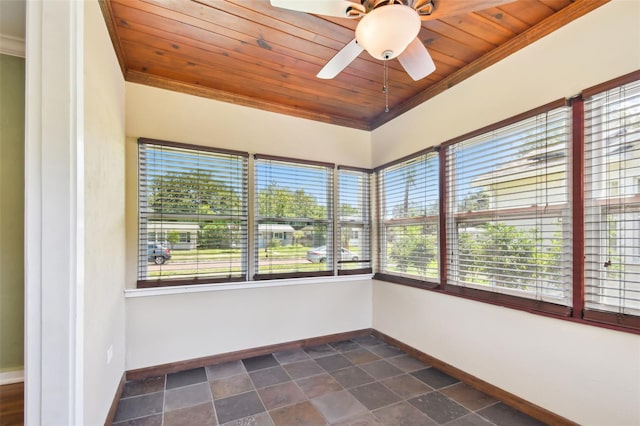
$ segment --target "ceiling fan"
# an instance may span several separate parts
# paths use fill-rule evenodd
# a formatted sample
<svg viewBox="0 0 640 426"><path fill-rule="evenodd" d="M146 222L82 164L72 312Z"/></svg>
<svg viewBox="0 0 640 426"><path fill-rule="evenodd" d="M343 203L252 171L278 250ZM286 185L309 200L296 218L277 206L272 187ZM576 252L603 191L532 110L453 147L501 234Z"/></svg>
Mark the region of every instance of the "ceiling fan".
<svg viewBox="0 0 640 426"><path fill-rule="evenodd" d="M362 18L356 27L354 39L340 50L317 74L317 78L332 79L343 70L365 50L374 58L387 61L396 58L408 74L416 81L422 79L437 69L430 55L418 36L421 26L421 20L437 19L447 16L462 14L500 5L514 0L339 0L270 0L272 6L297 11L326 16L355 19Z"/></svg>

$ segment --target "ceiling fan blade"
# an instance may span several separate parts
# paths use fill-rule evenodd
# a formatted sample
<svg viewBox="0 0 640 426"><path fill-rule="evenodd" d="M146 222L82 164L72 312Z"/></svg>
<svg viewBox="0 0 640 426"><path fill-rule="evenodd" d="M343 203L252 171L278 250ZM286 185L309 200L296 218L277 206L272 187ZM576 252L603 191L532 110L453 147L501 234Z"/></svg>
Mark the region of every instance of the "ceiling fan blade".
<svg viewBox="0 0 640 426"><path fill-rule="evenodd" d="M413 80L416 81L421 79L432 73L436 68L432 59L426 48L417 36L397 58L400 63Z"/></svg>
<svg viewBox="0 0 640 426"><path fill-rule="evenodd" d="M464 14L499 6L504 4L513 2L515 0L442 0L435 2L435 6L431 15L421 15L421 20L430 20L443 18L448 16L452 16ZM423 2L428 4L428 1Z"/></svg>
<svg viewBox="0 0 640 426"><path fill-rule="evenodd" d="M357 43L356 39L354 39L340 50L322 69L317 75L318 78L327 79L332 79L350 64L354 60L355 60L364 49Z"/></svg>
<svg viewBox="0 0 640 426"><path fill-rule="evenodd" d="M302 12L314 14L344 18L357 18L366 13L364 6L359 2L355 2L344 0L270 0L271 5L277 7Z"/></svg>

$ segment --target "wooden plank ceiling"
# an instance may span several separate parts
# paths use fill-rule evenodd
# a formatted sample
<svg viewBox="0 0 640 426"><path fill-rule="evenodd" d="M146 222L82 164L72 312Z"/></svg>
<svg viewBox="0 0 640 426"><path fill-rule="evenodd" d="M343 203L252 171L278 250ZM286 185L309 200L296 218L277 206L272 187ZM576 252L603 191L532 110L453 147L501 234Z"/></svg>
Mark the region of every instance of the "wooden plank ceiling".
<svg viewBox="0 0 640 426"><path fill-rule="evenodd" d="M419 37L428 49L436 65L436 71L422 80L413 81L395 59L389 61L389 112L385 112L385 97L382 92L383 62L374 59L364 52L333 80L317 79L316 74L343 46L352 40L358 20L325 17L275 8L266 0L101 0L101 6L125 79L130 81L290 115L359 129L372 130L520 49L603 4L609 0L520 0L471 13L423 21ZM478 0L439 0L471 3Z"/></svg>

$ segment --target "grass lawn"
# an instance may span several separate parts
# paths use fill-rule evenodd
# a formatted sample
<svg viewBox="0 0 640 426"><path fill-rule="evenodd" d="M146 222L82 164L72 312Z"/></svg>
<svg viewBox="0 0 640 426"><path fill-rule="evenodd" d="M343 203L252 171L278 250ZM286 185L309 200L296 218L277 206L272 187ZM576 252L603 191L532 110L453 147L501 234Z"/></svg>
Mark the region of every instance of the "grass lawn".
<svg viewBox="0 0 640 426"><path fill-rule="evenodd" d="M172 261L182 262L199 259L205 259L210 260L236 258L241 259L241 249L196 249L194 250L171 250ZM300 246L285 246L287 247L267 248L263 248L259 249L258 254L259 258L278 258L282 259L289 258L306 258L306 253L312 248Z"/></svg>

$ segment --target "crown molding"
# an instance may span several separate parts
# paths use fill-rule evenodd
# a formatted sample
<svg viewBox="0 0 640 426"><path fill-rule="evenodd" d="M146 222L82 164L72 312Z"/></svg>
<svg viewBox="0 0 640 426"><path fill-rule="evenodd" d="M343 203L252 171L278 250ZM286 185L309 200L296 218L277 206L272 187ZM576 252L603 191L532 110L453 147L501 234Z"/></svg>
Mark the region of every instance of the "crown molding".
<svg viewBox="0 0 640 426"><path fill-rule="evenodd" d="M26 49L25 48L25 39L21 38L0 34L0 53L8 55L21 57L24 58Z"/></svg>

